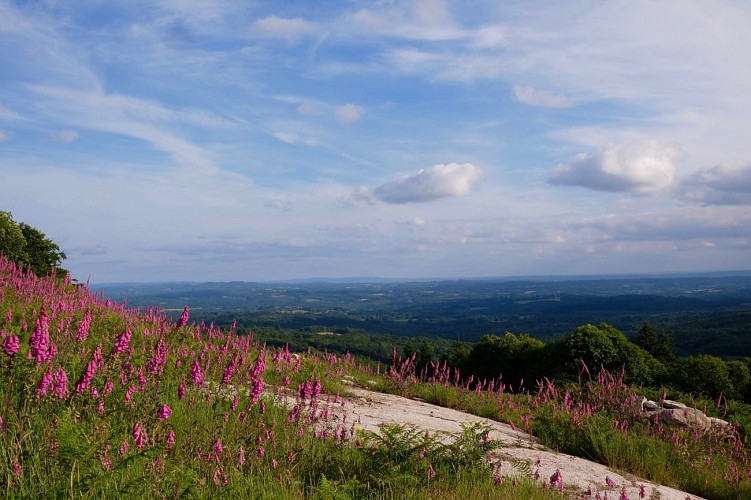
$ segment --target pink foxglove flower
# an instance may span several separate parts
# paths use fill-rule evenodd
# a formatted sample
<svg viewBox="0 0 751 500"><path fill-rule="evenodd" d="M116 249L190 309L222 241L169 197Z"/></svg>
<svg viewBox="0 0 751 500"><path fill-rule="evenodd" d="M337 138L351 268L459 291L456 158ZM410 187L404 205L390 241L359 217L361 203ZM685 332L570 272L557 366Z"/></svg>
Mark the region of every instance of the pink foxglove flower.
<svg viewBox="0 0 751 500"><path fill-rule="evenodd" d="M114 344L111 354L113 355L117 354L122 353L128 350L130 341L132 337L132 332L128 329L127 329L118 336Z"/></svg>
<svg viewBox="0 0 751 500"><path fill-rule="evenodd" d="M20 349L20 344L18 335L7 335L3 341L1 347L6 355L10 357L18 353Z"/></svg>
<svg viewBox="0 0 751 500"><path fill-rule="evenodd" d="M187 305L184 308L180 318L177 323L176 326L178 329L186 325L188 321L189 317L189 309Z"/></svg>
<svg viewBox="0 0 751 500"><path fill-rule="evenodd" d="M174 430L170 430L170 431L168 434L166 442L169 444L174 444L175 442L175 434Z"/></svg>
<svg viewBox="0 0 751 500"><path fill-rule="evenodd" d="M204 377L203 372L199 363L198 360L195 360L191 368L190 374L192 383L199 386L203 385L204 381Z"/></svg>
<svg viewBox="0 0 751 500"><path fill-rule="evenodd" d="M432 465L433 464L429 464L428 469L428 477L432 479L433 478L435 477L436 473Z"/></svg>
<svg viewBox="0 0 751 500"><path fill-rule="evenodd" d="M138 449L142 449L145 444L146 435L138 422L135 422L133 429L133 438Z"/></svg>
<svg viewBox="0 0 751 500"><path fill-rule="evenodd" d="M158 417L160 421L163 421L167 419L171 416L172 412L171 408L167 405L163 404L160 410Z"/></svg>

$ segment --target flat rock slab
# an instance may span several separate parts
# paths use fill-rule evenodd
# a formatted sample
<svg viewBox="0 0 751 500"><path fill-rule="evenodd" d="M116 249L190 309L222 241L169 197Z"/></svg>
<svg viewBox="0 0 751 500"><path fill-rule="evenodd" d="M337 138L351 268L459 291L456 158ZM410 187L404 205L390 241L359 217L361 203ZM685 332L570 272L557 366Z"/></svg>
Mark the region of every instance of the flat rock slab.
<svg viewBox="0 0 751 500"><path fill-rule="evenodd" d="M580 497L589 490L593 492L608 492L608 498L618 499L624 486L629 499L638 499L641 486L646 488L647 498L670 500L702 499L701 498L666 486L656 484L629 474L615 471L603 465L542 447L533 436L505 424L459 411L397 396L370 391L351 386L352 397L346 398L345 410L350 421L362 429L378 432L381 423L394 423L411 426L435 433L457 435L462 432L461 424L481 423L491 428L490 438L502 442L502 447L499 452L505 461L501 471L507 477L526 475L538 468L534 464L539 460L540 481L548 481L551 475L560 470L566 490L571 497ZM616 485L613 489L607 486L606 477Z"/></svg>

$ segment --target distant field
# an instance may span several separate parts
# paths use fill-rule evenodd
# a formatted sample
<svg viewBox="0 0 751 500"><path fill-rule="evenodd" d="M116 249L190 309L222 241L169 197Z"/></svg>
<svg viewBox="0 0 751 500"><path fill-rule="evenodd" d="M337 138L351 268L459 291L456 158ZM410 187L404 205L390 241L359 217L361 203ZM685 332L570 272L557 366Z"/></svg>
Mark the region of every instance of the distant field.
<svg viewBox="0 0 751 500"><path fill-rule="evenodd" d="M700 352L730 357L751 356L751 276L742 274L732 276L707 274L691 276L574 279L480 280L356 283L192 283L128 284L92 286L93 291L102 290L107 297L138 307L159 306L175 314L188 304L195 318L227 325L236 319L241 326L338 333L356 331L382 335L439 338L472 342L489 333L526 333L545 340L563 336L581 324L606 322L633 336L645 320L670 333L680 356Z"/></svg>

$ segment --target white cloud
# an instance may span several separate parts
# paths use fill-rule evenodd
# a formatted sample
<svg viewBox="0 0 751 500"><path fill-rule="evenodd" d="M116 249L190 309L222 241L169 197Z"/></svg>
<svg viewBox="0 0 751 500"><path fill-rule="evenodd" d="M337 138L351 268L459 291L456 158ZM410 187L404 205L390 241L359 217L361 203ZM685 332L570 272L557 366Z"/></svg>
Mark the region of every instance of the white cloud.
<svg viewBox="0 0 751 500"><path fill-rule="evenodd" d="M78 135L75 131L71 130L64 130L57 133L54 137L57 142L61 144L68 144L78 139Z"/></svg>
<svg viewBox="0 0 751 500"><path fill-rule="evenodd" d="M674 147L651 140L641 140L615 145L609 145L596 153L582 153L577 155L570 161L555 168L549 179L551 184L578 186L600 191L619 192L652 193L664 190L672 186L675 179L675 168L672 160L679 154Z"/></svg>
<svg viewBox="0 0 751 500"><path fill-rule="evenodd" d="M276 132L274 135L277 139L285 143L290 144L296 144L299 139L297 135L293 133L285 132Z"/></svg>
<svg viewBox="0 0 751 500"><path fill-rule="evenodd" d="M314 34L318 29L318 25L300 18L284 18L276 16L271 16L255 21L251 26L250 30L253 35L263 38L276 39L282 39L288 42L293 43L299 40L300 38Z"/></svg>
<svg viewBox="0 0 751 500"><path fill-rule="evenodd" d="M569 98L563 95L557 94L547 91L536 89L530 86L520 86L518 85L513 88L515 98L520 102L529 105L534 106L556 108L564 108L571 107L573 103Z"/></svg>
<svg viewBox="0 0 751 500"><path fill-rule="evenodd" d="M337 120L342 123L347 124L353 123L361 119L365 112L365 110L363 107L353 104L346 104L336 107L335 113Z"/></svg>
<svg viewBox="0 0 751 500"><path fill-rule="evenodd" d="M8 132L4 130L0 129L0 142L4 142L10 139L11 138L11 134Z"/></svg>
<svg viewBox="0 0 751 500"><path fill-rule="evenodd" d="M448 164L439 164L421 170L414 174L404 176L398 179L381 185L373 190L373 195L383 202L398 204L402 203L425 202L440 198L465 196L470 194L475 183L482 176L482 169L470 163L452 163Z"/></svg>
<svg viewBox="0 0 751 500"><path fill-rule="evenodd" d="M751 205L751 162L733 162L702 169L685 180L681 185L681 194L685 199L709 204L724 205Z"/></svg>

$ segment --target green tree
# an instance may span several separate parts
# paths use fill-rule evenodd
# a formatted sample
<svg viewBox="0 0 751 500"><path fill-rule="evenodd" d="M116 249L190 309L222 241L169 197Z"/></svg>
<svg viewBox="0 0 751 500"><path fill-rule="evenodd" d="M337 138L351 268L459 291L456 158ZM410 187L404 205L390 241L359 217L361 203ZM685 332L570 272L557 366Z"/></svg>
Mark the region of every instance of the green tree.
<svg viewBox="0 0 751 500"><path fill-rule="evenodd" d="M602 323L596 326L589 324L581 326L565 338L556 346L554 360L558 361L558 372L566 378L574 378L580 374L584 364L592 375L603 368L613 373L625 368L625 380L630 383L650 384L661 370L661 365L648 353L638 346L630 342L624 334L607 323Z"/></svg>
<svg viewBox="0 0 751 500"><path fill-rule="evenodd" d="M26 241L26 251L27 257L25 262L37 276L44 276L54 269L58 274L63 273L67 273L59 266L66 257L65 253L60 250L59 246L46 237L41 231L24 223L18 224Z"/></svg>
<svg viewBox="0 0 751 500"><path fill-rule="evenodd" d="M504 383L517 387L522 378L530 382L539 377L538 360L544 347L544 343L525 334L518 335L508 332L504 336L486 335L474 344L466 360L464 372L465 376L472 374L477 378L490 380L502 376Z"/></svg>
<svg viewBox="0 0 751 500"><path fill-rule="evenodd" d="M674 385L685 392L715 398L722 394L732 398L734 390L727 364L719 357L706 354L701 354L680 360L673 364L671 377Z"/></svg>
<svg viewBox="0 0 751 500"><path fill-rule="evenodd" d="M0 211L0 254L21 266L28 268L35 274L39 276L45 276L54 269L60 276L68 273L59 266L66 257L65 253L60 250L59 246L46 237L41 231L24 223L15 223L10 212Z"/></svg>
<svg viewBox="0 0 751 500"><path fill-rule="evenodd" d="M636 344L655 358L663 362L670 362L675 360L675 352L673 342L669 335L664 330L657 334L649 321L644 321L640 329L636 339Z"/></svg>
<svg viewBox="0 0 751 500"><path fill-rule="evenodd" d="M10 212L0 211L0 253L10 260L17 263L22 264L27 260L26 247L26 241L22 231L18 224L14 221Z"/></svg>

